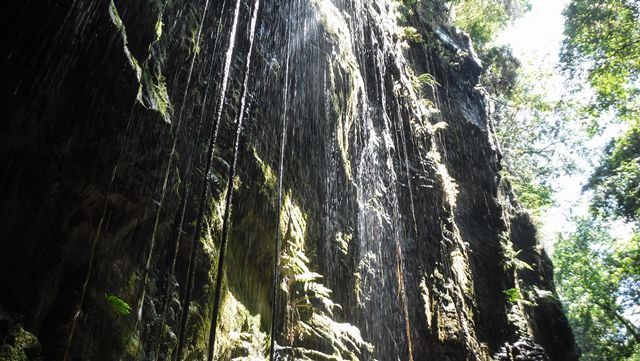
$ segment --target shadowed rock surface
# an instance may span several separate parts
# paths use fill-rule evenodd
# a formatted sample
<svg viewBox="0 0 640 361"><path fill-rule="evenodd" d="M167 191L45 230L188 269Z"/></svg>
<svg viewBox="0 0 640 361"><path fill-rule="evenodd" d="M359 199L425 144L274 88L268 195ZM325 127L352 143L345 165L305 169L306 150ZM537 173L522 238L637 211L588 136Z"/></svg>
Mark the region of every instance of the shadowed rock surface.
<svg viewBox="0 0 640 361"><path fill-rule="evenodd" d="M1 58L0 116L0 360L113 360L206 359L218 276L222 277L214 357L218 360L268 360L272 317L275 321L276 352L284 360L576 360L579 353L553 287L553 265L536 239L535 227L501 176L500 154L491 126L491 105L478 79L482 68L468 37L447 23L446 7L438 0L424 0L406 6L409 16L399 25L396 2L360 0L261 1L257 0L135 0L62 0L11 2L0 17L8 28ZM271 296L278 241L280 246L276 301ZM216 274L222 239L228 240L221 275ZM401 25L411 25L420 36L409 36Z"/></svg>

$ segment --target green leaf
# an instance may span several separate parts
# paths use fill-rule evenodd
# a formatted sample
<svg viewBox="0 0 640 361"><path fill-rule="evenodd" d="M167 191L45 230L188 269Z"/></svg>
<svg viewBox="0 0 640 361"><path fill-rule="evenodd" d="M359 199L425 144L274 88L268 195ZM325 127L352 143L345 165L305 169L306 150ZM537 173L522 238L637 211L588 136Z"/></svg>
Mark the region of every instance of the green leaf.
<svg viewBox="0 0 640 361"><path fill-rule="evenodd" d="M120 315L125 316L129 315L131 311L131 308L129 304L117 296L110 294L105 294L105 299L107 303L111 306L116 313Z"/></svg>
<svg viewBox="0 0 640 361"><path fill-rule="evenodd" d="M517 288L509 288L511 289L504 290L503 293L507 296L510 303L516 303L517 301L522 299L521 291Z"/></svg>

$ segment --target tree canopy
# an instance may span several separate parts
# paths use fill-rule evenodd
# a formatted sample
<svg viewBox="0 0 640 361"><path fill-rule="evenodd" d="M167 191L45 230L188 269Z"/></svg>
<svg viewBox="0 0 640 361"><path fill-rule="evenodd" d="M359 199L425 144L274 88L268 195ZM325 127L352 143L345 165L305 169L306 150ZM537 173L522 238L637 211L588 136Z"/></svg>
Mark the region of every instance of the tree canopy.
<svg viewBox="0 0 640 361"><path fill-rule="evenodd" d="M594 212L606 217L621 218L630 223L637 223L640 219L640 128L639 124L633 124L625 134L610 143L606 150L606 155L602 163L598 166L586 187L594 191L592 208Z"/></svg>
<svg viewBox="0 0 640 361"><path fill-rule="evenodd" d="M561 60L564 69L570 76L582 80L585 76L595 92L595 101L590 104L591 113L613 110L622 118L630 118L637 117L639 108L640 54L640 0L572 0L565 10L565 37L561 54Z"/></svg>
<svg viewBox="0 0 640 361"><path fill-rule="evenodd" d="M477 48L481 48L493 40L499 31L503 29L512 20L520 16L531 8L528 0L452 0L450 4L452 9L454 23L469 34L474 43Z"/></svg>
<svg viewBox="0 0 640 361"><path fill-rule="evenodd" d="M597 123L605 124L604 119L612 116L620 123L627 125L627 130L611 141L585 187L592 195L589 216L578 219L576 231L558 239L554 255L558 288L585 360L640 360L640 244L640 142L640 0L571 0L565 11L565 37L561 53L561 65L566 74L578 84L589 84L592 95L585 108ZM629 241L612 237L614 227L623 227L632 232ZM584 96L584 89L577 89Z"/></svg>
<svg viewBox="0 0 640 361"><path fill-rule="evenodd" d="M561 236L556 245L554 257L558 290L564 303L577 340L583 352L583 360L591 361L618 360L637 360L640 356L640 330L629 317L632 313L636 312L640 294L639 258L636 251L640 238L636 236L632 241L625 244L616 241L604 224L591 218L583 218L578 221L576 232L568 236Z"/></svg>

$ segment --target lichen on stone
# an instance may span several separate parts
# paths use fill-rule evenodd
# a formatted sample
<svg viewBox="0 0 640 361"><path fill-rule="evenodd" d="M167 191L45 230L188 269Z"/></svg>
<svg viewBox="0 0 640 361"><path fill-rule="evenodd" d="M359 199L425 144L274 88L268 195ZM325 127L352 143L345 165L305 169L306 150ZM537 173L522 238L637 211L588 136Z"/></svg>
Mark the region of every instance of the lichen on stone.
<svg viewBox="0 0 640 361"><path fill-rule="evenodd" d="M0 345L0 360L9 361L28 361L40 356L41 351L41 347L37 338L31 333L25 330L22 325L17 325L2 345Z"/></svg>

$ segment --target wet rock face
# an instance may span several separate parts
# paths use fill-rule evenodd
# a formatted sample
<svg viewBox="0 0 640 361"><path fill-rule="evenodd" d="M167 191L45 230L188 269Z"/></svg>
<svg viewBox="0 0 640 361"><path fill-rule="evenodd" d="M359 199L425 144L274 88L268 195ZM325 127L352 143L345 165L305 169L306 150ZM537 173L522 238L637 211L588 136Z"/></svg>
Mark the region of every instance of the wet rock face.
<svg viewBox="0 0 640 361"><path fill-rule="evenodd" d="M407 5L384 1L314 0L310 1L200 0L191 1L98 1L17 2L1 17L14 33L2 54L1 125L0 227L1 341L10 359L207 359L211 328L216 327L214 355L219 360L268 358L272 320L276 354L283 360L577 360L576 345L553 289L552 264L536 240L535 228L500 175L500 156L491 126L490 104L477 81L482 68L467 36L446 24L446 7L440 1L426 0ZM214 308L216 296L221 299L217 318ZM218 258L226 239L225 258Z"/></svg>

